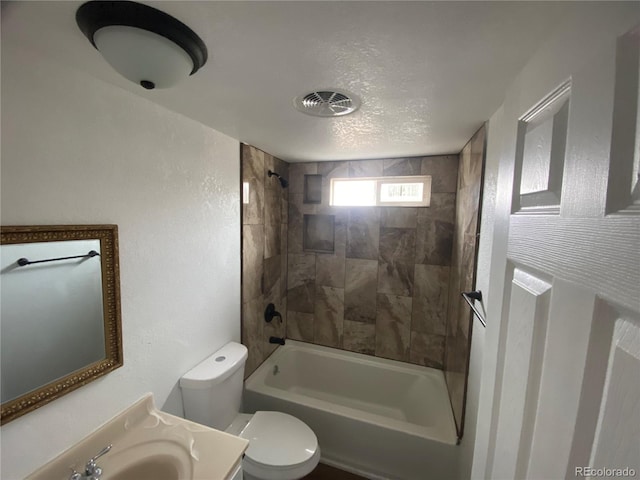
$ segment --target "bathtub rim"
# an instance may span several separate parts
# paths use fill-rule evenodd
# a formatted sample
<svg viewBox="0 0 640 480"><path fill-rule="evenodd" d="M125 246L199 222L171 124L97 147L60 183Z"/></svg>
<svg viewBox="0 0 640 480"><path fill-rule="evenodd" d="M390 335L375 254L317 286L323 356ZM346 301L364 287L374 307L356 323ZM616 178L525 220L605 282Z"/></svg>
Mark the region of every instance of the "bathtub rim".
<svg viewBox="0 0 640 480"><path fill-rule="evenodd" d="M358 353L310 343L287 339L287 343L277 348L244 382L244 388L254 393L270 396L342 417L359 420L369 424L385 428L419 438L438 442L449 445L455 445L459 444L449 398L446 398L446 416L444 428L419 426L408 422L393 419L342 405L337 409L329 408L330 402L266 385L265 381L275 364L288 350L312 350L333 358L347 359L362 364L377 367L381 365L387 370L415 374L432 377L441 385L444 392L448 395L444 373L437 369Z"/></svg>

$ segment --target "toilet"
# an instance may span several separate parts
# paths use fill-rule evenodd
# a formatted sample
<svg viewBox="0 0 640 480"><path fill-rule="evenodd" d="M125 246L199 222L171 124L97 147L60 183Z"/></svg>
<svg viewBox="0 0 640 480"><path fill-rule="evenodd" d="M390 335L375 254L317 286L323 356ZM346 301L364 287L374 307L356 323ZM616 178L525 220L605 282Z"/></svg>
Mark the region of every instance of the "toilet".
<svg viewBox="0 0 640 480"><path fill-rule="evenodd" d="M315 433L302 421L285 413L269 411L259 411L254 414L240 414L243 386L244 369L247 357L247 349L244 345L234 342L230 342L185 374L180 380L186 419L248 439L249 446L242 461L243 479L248 480L297 480L309 474L318 464L320 457L320 450Z"/></svg>

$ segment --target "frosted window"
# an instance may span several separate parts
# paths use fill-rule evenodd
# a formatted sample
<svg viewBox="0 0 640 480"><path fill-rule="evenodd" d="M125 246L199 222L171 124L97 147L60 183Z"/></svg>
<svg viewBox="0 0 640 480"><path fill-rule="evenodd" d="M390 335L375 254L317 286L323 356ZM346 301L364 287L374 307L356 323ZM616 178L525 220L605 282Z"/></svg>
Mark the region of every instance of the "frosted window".
<svg viewBox="0 0 640 480"><path fill-rule="evenodd" d="M335 179L332 183L332 200L331 204L335 206L376 206L376 180L343 180Z"/></svg>
<svg viewBox="0 0 640 480"><path fill-rule="evenodd" d="M406 176L402 177L375 177L351 179L345 178L331 179L330 205L335 206L399 206L406 207L429 206L431 191L431 176Z"/></svg>

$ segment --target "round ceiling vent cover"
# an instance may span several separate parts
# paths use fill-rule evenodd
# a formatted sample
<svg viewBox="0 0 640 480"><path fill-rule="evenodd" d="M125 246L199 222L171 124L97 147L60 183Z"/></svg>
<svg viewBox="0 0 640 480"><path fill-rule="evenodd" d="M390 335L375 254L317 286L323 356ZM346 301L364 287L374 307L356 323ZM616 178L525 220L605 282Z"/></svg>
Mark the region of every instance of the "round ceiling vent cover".
<svg viewBox="0 0 640 480"><path fill-rule="evenodd" d="M357 96L344 90L332 89L322 89L298 96L294 100L294 105L296 109L309 115L323 117L333 117L347 115L357 110L360 106L361 102Z"/></svg>

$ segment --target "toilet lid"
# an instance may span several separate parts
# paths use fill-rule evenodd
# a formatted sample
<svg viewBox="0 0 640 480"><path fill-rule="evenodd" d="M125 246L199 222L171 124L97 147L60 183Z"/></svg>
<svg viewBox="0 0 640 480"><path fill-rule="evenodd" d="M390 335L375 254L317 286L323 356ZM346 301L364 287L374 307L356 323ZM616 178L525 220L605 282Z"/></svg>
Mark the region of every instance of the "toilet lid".
<svg viewBox="0 0 640 480"><path fill-rule="evenodd" d="M251 461L268 466L284 467L296 465L305 462L314 456L318 446L317 439L314 433L305 423L290 415L279 412L259 411L252 418L248 425L239 436L249 440L249 446L245 454Z"/></svg>

